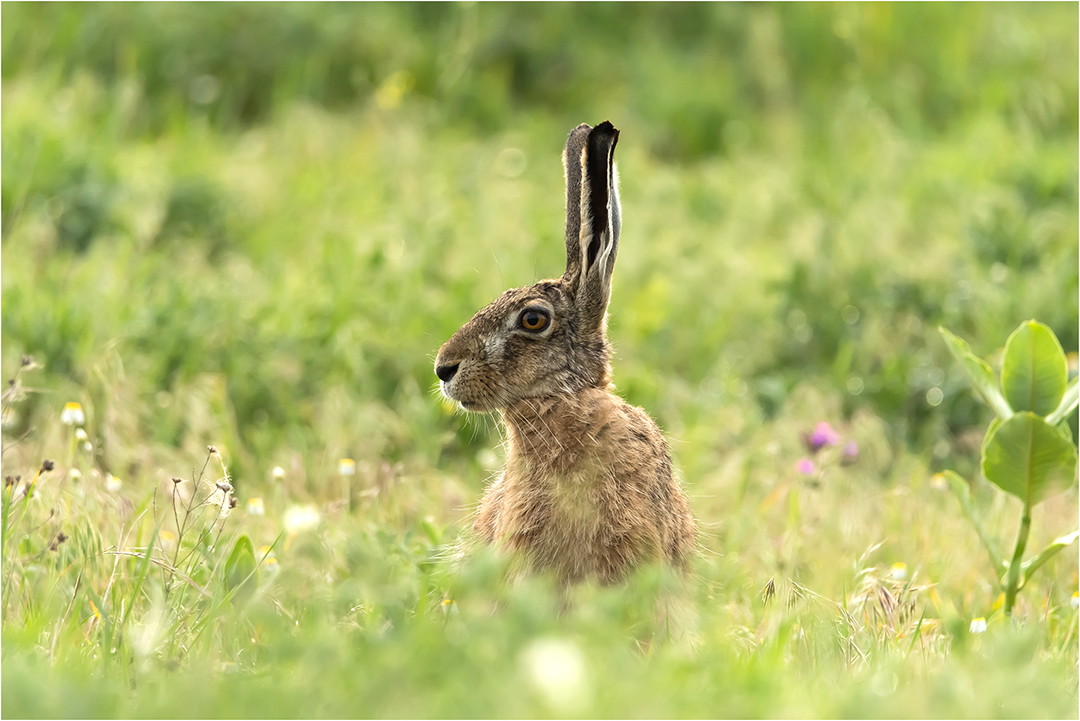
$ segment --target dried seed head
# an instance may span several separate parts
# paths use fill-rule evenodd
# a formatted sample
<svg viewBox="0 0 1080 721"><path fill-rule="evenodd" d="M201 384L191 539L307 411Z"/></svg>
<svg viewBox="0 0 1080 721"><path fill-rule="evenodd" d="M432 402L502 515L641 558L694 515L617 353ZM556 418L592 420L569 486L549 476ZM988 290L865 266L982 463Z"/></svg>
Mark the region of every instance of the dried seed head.
<svg viewBox="0 0 1080 721"><path fill-rule="evenodd" d="M28 354L24 354L21 359L21 363L22 367L27 367L32 365L34 361L33 356Z"/></svg>
<svg viewBox="0 0 1080 721"><path fill-rule="evenodd" d="M58 550L58 546L68 540L68 536L67 536L61 531L56 534L49 546L49 550L54 551Z"/></svg>
<svg viewBox="0 0 1080 721"><path fill-rule="evenodd" d="M237 500L234 496L230 496L229 499L229 509L234 509L237 505Z"/></svg>
<svg viewBox="0 0 1080 721"><path fill-rule="evenodd" d="M767 606L769 602L776 594L776 590L773 577L769 579L762 592L763 605Z"/></svg>
<svg viewBox="0 0 1080 721"><path fill-rule="evenodd" d="M52 471L56 467L53 461L46 458L43 462L41 469L44 472Z"/></svg>
<svg viewBox="0 0 1080 721"><path fill-rule="evenodd" d="M182 478L177 477L173 476L175 477L171 477L171 481L175 484L177 485L183 482Z"/></svg>
<svg viewBox="0 0 1080 721"><path fill-rule="evenodd" d="M216 455L218 454L218 450L215 446L211 445L207 446L207 448L210 455Z"/></svg>
<svg viewBox="0 0 1080 721"><path fill-rule="evenodd" d="M234 490L232 485L226 481L223 480L216 483L217 488L223 491L223 492L230 493Z"/></svg>

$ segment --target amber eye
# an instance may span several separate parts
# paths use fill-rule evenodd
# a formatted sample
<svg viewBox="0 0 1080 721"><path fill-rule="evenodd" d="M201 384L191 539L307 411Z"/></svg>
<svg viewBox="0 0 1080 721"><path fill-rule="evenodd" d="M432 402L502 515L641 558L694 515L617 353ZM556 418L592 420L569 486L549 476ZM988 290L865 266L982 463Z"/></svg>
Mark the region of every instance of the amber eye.
<svg viewBox="0 0 1080 721"><path fill-rule="evenodd" d="M539 332L544 330L548 325L550 320L548 315L545 311L536 309L527 309L521 313L519 323L522 328L530 332Z"/></svg>

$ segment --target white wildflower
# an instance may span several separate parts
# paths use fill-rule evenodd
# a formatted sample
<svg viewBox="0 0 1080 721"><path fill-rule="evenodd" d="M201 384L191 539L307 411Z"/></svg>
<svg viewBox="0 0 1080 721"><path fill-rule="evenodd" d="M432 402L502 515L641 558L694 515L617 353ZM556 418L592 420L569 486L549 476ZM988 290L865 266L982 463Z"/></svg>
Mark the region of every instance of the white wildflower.
<svg viewBox="0 0 1080 721"><path fill-rule="evenodd" d="M246 507L247 513L252 515L263 516L265 512L263 498L257 497L248 499Z"/></svg>
<svg viewBox="0 0 1080 721"><path fill-rule="evenodd" d="M351 476L355 475L356 469L356 461L350 458L341 458L339 461L339 467L338 471L340 476Z"/></svg>
<svg viewBox="0 0 1080 721"><path fill-rule="evenodd" d="M977 634L984 633L988 627L984 617L979 617L972 620L969 629L970 633Z"/></svg>
<svg viewBox="0 0 1080 721"><path fill-rule="evenodd" d="M273 479L278 480L284 478L285 474L285 470L280 466L275 466L271 471L271 475Z"/></svg>
<svg viewBox="0 0 1080 721"><path fill-rule="evenodd" d="M274 553L270 546L261 546L256 555L257 561L261 562L264 570L270 573L277 573L280 569L279 563Z"/></svg>
<svg viewBox="0 0 1080 721"><path fill-rule="evenodd" d="M521 660L530 683L551 709L560 714L576 715L582 712L589 701L590 691L584 654L575 643L566 639L548 638L533 641L522 652Z"/></svg>
<svg viewBox="0 0 1080 721"><path fill-rule="evenodd" d="M283 522L285 529L288 533L293 534L313 528L319 524L320 516L315 507L310 505L300 506L294 505L287 509Z"/></svg>
<svg viewBox="0 0 1080 721"><path fill-rule="evenodd" d="M115 493L119 491L123 485L121 480L110 473L107 473L105 479L105 485L107 491Z"/></svg>
<svg viewBox="0 0 1080 721"><path fill-rule="evenodd" d="M61 415L61 421L66 425L82 425L86 422L83 410L81 406L78 402L68 402L65 405Z"/></svg>

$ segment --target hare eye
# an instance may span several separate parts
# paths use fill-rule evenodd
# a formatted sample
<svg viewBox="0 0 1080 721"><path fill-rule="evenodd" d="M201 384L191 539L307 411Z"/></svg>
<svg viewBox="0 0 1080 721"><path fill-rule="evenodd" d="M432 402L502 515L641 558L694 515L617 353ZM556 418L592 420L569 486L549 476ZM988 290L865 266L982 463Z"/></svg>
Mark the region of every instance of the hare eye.
<svg viewBox="0 0 1080 721"><path fill-rule="evenodd" d="M520 316L519 324L524 329L531 332L539 332L544 330L548 325L550 320L548 314L542 310L530 309L526 309Z"/></svg>

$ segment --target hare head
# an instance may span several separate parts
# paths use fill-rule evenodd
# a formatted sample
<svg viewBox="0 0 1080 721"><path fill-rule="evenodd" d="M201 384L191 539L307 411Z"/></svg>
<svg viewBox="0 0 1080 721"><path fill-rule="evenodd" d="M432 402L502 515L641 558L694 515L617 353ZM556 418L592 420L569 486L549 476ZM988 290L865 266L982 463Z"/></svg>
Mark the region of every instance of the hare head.
<svg viewBox="0 0 1080 721"><path fill-rule="evenodd" d="M621 225L616 170L612 156L620 133L606 120L594 128L582 123L571 132L563 155L566 179L566 268L562 278L541 281L529 287L507 290L464 325L440 349L434 366L444 394L467 410L482 412L504 409L523 399L574 393L585 388L606 388L610 382L610 347L606 338L606 317Z"/></svg>

